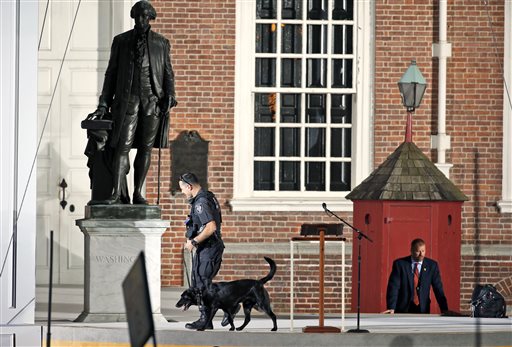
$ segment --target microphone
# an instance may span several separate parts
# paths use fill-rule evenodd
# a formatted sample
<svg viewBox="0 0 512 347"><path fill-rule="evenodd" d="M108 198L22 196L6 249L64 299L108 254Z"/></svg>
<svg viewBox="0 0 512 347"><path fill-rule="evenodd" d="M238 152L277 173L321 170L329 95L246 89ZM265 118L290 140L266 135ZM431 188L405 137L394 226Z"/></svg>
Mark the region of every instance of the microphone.
<svg viewBox="0 0 512 347"><path fill-rule="evenodd" d="M328 209L327 211L327 207L326 203L322 203L322 207L327 213Z"/></svg>

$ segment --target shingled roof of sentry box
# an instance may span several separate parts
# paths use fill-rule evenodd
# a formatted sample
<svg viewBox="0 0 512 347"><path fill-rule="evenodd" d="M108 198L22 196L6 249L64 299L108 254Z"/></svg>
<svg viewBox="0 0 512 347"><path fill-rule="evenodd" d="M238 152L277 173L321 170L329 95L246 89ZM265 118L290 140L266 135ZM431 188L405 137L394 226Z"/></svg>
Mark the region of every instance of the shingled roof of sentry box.
<svg viewBox="0 0 512 347"><path fill-rule="evenodd" d="M398 200L421 201L465 201L469 198L443 174L421 151L413 142L404 142L366 179L349 193L346 198L352 200Z"/></svg>

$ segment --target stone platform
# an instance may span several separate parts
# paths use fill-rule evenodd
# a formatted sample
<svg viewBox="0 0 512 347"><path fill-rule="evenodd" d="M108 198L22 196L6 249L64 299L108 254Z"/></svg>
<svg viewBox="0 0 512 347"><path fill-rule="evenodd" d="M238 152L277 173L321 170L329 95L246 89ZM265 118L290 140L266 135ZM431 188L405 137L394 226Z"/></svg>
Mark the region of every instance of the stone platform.
<svg viewBox="0 0 512 347"><path fill-rule="evenodd" d="M302 327L318 325L318 318L311 316L300 316L295 320L291 331L289 317L278 314L278 332L271 332L271 320L257 312L253 312L253 319L243 332L229 332L227 328L220 326L221 315L215 318L213 331L200 332L190 331L184 328L185 323L196 319L198 314L194 308L184 312L173 308L182 288L162 288L162 312L169 323L156 323L157 342L159 347L182 346L307 346L315 347L320 346L449 346L480 347L489 346L512 346L512 319L478 319L467 317L445 317L434 315L400 315L362 314L360 323L361 328L369 330L368 334L335 333L321 334L306 334L302 332ZM79 301L81 288L64 290L64 303L56 298L51 329L52 346L68 346L72 340L74 346L81 346L79 342L87 342L87 346L105 346L107 342L117 346L129 346L127 323L73 323L72 320L82 308ZM36 308L36 322L45 326L44 320L46 315L44 302L46 293L44 288L38 288L38 298ZM345 331L356 327L357 322L355 314L348 314L344 324ZM324 325L341 327L341 319L327 317ZM241 325L241 317L237 316L235 325ZM64 289L56 289L57 294Z"/></svg>
<svg viewBox="0 0 512 347"><path fill-rule="evenodd" d="M186 322L174 322L166 324L157 324L156 330L158 346L309 346L313 347L322 346L429 346L473 346L477 347L490 346L512 346L511 320L507 319L482 319L478 322L474 319L429 316L425 317L383 316L373 316L363 315L363 327L371 332L364 334L337 333L321 334L306 334L301 332L301 327L314 325L319 322L314 319L300 319L295 321L296 329L290 331L288 321L280 318L277 325L281 328L276 332L270 332L271 325L267 318L254 318L243 332L230 332L220 326L220 318L214 321L214 331L199 332L186 330L183 326ZM99 347L103 343L129 343L127 326L119 323L92 324L52 323L52 338L56 341L78 341L97 342ZM356 319L352 315L347 318L348 328L355 327ZM335 326L340 324L335 320L327 319L326 324Z"/></svg>

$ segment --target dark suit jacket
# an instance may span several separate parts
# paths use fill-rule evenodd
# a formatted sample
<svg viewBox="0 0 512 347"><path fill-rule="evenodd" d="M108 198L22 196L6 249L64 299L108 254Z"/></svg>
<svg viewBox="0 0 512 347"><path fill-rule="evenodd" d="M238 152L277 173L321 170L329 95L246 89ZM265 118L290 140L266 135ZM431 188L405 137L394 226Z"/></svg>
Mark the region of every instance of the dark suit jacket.
<svg viewBox="0 0 512 347"><path fill-rule="evenodd" d="M392 271L389 278L386 297L387 303L387 309L394 309L396 313L407 313L409 309L409 305L413 300L414 281L413 277L411 256L407 256L396 260L393 263ZM419 290L420 309L421 313L430 313L430 287L432 286L436 299L442 311L446 311L448 308L447 301L443 289L439 268L437 262L428 258L424 258L420 273L419 282L420 292Z"/></svg>
<svg viewBox="0 0 512 347"><path fill-rule="evenodd" d="M113 133L111 135L111 146L115 147L119 139L121 126L116 124L122 124L126 114L129 96L131 91L132 79L134 68L134 52L136 36L134 28L114 37L111 49L111 53L99 102L99 106L111 109L114 125ZM174 75L170 59L170 43L165 37L149 29L147 40L149 55L152 85L154 86L154 91L159 100L158 105L167 109L160 111L167 112L170 98L175 96ZM154 146L158 148L160 138L158 136ZM168 134L164 132L164 137Z"/></svg>

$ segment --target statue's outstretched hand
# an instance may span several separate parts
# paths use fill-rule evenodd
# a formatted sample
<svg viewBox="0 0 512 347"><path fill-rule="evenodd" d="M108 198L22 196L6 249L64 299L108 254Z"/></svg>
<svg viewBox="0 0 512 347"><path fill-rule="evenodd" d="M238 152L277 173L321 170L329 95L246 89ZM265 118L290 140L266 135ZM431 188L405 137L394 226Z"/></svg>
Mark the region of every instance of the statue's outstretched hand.
<svg viewBox="0 0 512 347"><path fill-rule="evenodd" d="M103 107L98 107L95 111L89 114L88 115L86 119L87 120L92 120L97 119L101 120L105 115L107 112L107 110Z"/></svg>

